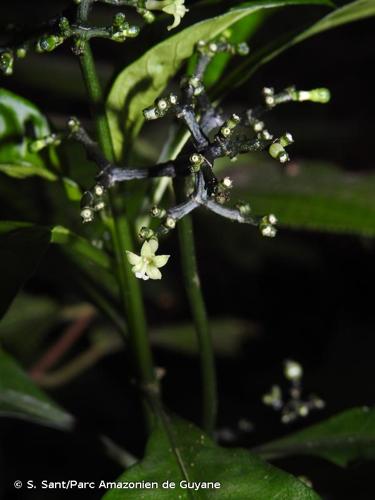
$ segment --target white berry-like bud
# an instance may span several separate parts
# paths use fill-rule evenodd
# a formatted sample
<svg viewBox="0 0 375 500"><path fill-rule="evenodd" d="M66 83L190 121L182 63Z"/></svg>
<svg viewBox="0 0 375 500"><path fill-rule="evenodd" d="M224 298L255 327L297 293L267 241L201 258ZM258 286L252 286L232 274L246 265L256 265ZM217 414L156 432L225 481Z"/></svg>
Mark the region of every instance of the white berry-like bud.
<svg viewBox="0 0 375 500"><path fill-rule="evenodd" d="M98 196L102 196L104 194L104 190L103 186L99 185L96 185L94 189L95 194Z"/></svg>
<svg viewBox="0 0 375 500"><path fill-rule="evenodd" d="M87 223L92 221L93 219L93 211L91 208L87 207L86 207L81 210L81 215L83 223Z"/></svg>
<svg viewBox="0 0 375 500"><path fill-rule="evenodd" d="M270 214L268 217L268 220L270 224L275 225L277 223L277 219L275 215L274 214Z"/></svg>
<svg viewBox="0 0 375 500"><path fill-rule="evenodd" d="M303 374L303 370L301 365L297 362L292 360L286 360L284 366L284 374L287 379L293 381L297 381L301 379Z"/></svg>
<svg viewBox="0 0 375 500"><path fill-rule="evenodd" d="M227 188L232 188L233 184L233 182L230 177L225 177L222 181L222 185Z"/></svg>

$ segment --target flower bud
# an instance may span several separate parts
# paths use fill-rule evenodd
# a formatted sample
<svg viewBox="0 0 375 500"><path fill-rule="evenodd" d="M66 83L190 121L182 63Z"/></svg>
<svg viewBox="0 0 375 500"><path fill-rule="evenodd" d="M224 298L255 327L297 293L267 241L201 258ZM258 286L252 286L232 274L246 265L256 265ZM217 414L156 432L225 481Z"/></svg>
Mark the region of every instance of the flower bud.
<svg viewBox="0 0 375 500"><path fill-rule="evenodd" d="M13 52L9 51L5 51L1 53L0 54L0 70L6 75L11 75L13 72L14 57Z"/></svg>
<svg viewBox="0 0 375 500"><path fill-rule="evenodd" d="M326 88L319 88L308 91L300 90L301 91L292 90L290 94L293 100L301 102L305 101L309 101L319 103L327 103L330 99L330 91Z"/></svg>
<svg viewBox="0 0 375 500"><path fill-rule="evenodd" d="M297 362L292 360L286 360L284 364L284 374L287 379L293 381L297 381L301 379L303 374L303 370L301 365Z"/></svg>
<svg viewBox="0 0 375 500"><path fill-rule="evenodd" d="M270 154L272 158L276 159L281 162L279 163L284 163L288 161L289 157L283 146L278 142L274 142L269 148L269 154Z"/></svg>
<svg viewBox="0 0 375 500"><path fill-rule="evenodd" d="M16 49L16 54L17 58L21 59L25 58L27 54L27 50L26 47L22 46L21 46Z"/></svg>
<svg viewBox="0 0 375 500"><path fill-rule="evenodd" d="M166 214L166 210L157 206L153 206L150 211L151 215L156 218L164 218Z"/></svg>
<svg viewBox="0 0 375 500"><path fill-rule="evenodd" d="M169 229L174 229L176 225L176 220L173 218L169 216L165 219L164 224L164 226Z"/></svg>
<svg viewBox="0 0 375 500"><path fill-rule="evenodd" d="M293 136L289 133L285 133L284 135L280 137L279 142L283 147L285 147L293 143L294 141Z"/></svg>
<svg viewBox="0 0 375 500"><path fill-rule="evenodd" d="M91 207L84 207L81 211L82 222L85 223L92 222L94 217L94 213Z"/></svg>
<svg viewBox="0 0 375 500"><path fill-rule="evenodd" d="M140 239L144 240L148 240L152 238L155 234L153 230L149 228L146 227L142 227L139 232L139 235Z"/></svg>
<svg viewBox="0 0 375 500"><path fill-rule="evenodd" d="M245 56L249 54L250 50L250 49L248 45L246 42L242 42L242 43L237 44L236 49L236 53L241 56Z"/></svg>
<svg viewBox="0 0 375 500"><path fill-rule="evenodd" d="M62 44L64 40L61 36L53 35L45 35L38 39L36 45L36 51L41 53L46 52L50 52L54 50L58 45Z"/></svg>

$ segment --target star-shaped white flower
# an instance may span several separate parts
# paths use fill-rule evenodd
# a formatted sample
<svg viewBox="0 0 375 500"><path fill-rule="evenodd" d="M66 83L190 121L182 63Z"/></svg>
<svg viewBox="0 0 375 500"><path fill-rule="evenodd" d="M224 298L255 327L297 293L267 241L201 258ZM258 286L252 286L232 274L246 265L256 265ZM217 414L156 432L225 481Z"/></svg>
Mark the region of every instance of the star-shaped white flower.
<svg viewBox="0 0 375 500"><path fill-rule="evenodd" d="M181 20L188 11L184 4L185 0L147 0L145 6L146 9L151 10L161 10L166 13L174 17L174 21L172 25L168 26L168 30L174 29L180 24Z"/></svg>
<svg viewBox="0 0 375 500"><path fill-rule="evenodd" d="M158 268L165 266L169 259L170 255L162 255L156 256L155 254L158 248L158 241L155 239L150 239L149 241L145 241L141 249L140 256L130 251L126 251L129 263L133 266L132 270L136 277L145 280L152 279L157 280L161 279L162 275Z"/></svg>

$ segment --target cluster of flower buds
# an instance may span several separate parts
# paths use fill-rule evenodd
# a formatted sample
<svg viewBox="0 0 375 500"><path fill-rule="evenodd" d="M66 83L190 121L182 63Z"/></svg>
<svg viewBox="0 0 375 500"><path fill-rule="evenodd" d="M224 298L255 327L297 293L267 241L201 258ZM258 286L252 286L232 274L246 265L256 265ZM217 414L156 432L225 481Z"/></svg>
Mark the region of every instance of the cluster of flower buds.
<svg viewBox="0 0 375 500"><path fill-rule="evenodd" d="M281 412L281 422L287 424L296 421L297 419L307 417L311 411L316 410L323 409L325 405L324 401L315 395L311 395L307 398L303 398L302 389L303 368L298 362L291 360L284 361L284 376L290 383L288 399L284 401L281 388L277 385L272 386L271 391L263 396L263 403L271 407L275 410Z"/></svg>
<svg viewBox="0 0 375 500"><path fill-rule="evenodd" d="M51 52L68 39L73 38L72 50L75 55L83 55L87 41L95 37L109 39L116 42L123 42L128 38L135 38L141 30L138 26L129 24L126 19L125 14L121 12L116 14L111 25L103 27L91 26L81 23L78 6L75 20L70 20L65 16L57 19L53 19L46 22L49 27L47 32L40 36L40 28L25 42L20 46L16 46L0 48L0 72L6 75L12 75L15 58L22 58L26 56L28 49L33 49L38 53ZM115 6L125 5L136 10L138 14L142 16L146 23L154 22L155 16L151 11L162 11L174 17L174 22L168 29L176 27L188 10L184 5L184 0L131 0L127 1L105 0L94 0L97 2L109 3ZM73 0L77 5L82 4L84 0ZM93 0L87 0L93 4Z"/></svg>
<svg viewBox="0 0 375 500"><path fill-rule="evenodd" d="M273 238L276 234L276 215L252 216L249 203L239 203L233 207L228 204L232 181L228 176L220 180L215 176L215 160L226 157L235 159L237 155L268 150L271 157L282 163L288 162L289 158L286 148L293 143L293 136L288 132L277 139L268 131L262 119L263 115L278 104L299 100L303 101L309 99L315 102L326 102L330 94L322 88L309 91L297 91L294 87L290 87L276 94L272 88L263 89L266 106L262 105L238 114L226 115L223 110L210 101L203 82L205 72L212 57L221 52L246 53L244 45L233 46L223 37L216 41L198 42L198 60L193 74L183 79L181 83L181 97L171 93L167 96L156 99L152 105L143 110L144 118L149 121L164 117L170 111L186 128L190 134L190 143L175 160L166 161L146 168L133 168L115 165L108 162L97 145L80 126L79 122L73 119L69 123L71 135L83 144L87 151L89 158L96 162L100 169L95 190L85 193L82 199L81 212L84 223L93 220L94 213L104 207L103 199L104 189L132 179L145 179L165 177L178 178L186 178L190 176L192 181L186 191L186 198L176 205L166 209L155 206L151 208L151 215L161 221L157 229L141 228L140 236L146 243L174 229L178 221L200 206L230 220L257 226L263 236ZM281 397L281 390L274 388L271 394L265 397L265 401L272 406L282 408L284 421L292 419L294 414L301 414L322 404L316 399L303 401L298 390L298 384L295 377L293 388L290 392L290 400L284 403ZM147 274L144 267L145 263L132 255L130 259L135 273L144 279L160 275L153 269ZM117 27L125 26L125 18L118 15L115 23Z"/></svg>
<svg viewBox="0 0 375 500"><path fill-rule="evenodd" d="M229 190L233 187L233 182L231 178L229 177L224 177L215 187L214 194L214 198L216 202L222 205L223 205L228 202L230 198L229 194Z"/></svg>
<svg viewBox="0 0 375 500"><path fill-rule="evenodd" d="M173 107L177 105L178 99L176 95L171 93L166 97L158 98L154 103L154 105L144 109L143 113L146 120L149 121L164 117L169 110Z"/></svg>
<svg viewBox="0 0 375 500"><path fill-rule="evenodd" d="M131 25L126 21L126 17L124 13L117 13L114 18L113 23L110 29L111 40L118 42L124 42L128 38L133 38L137 36L140 32L140 28L135 25Z"/></svg>
<svg viewBox="0 0 375 500"><path fill-rule="evenodd" d="M175 218L171 217L165 209L157 206L153 206L150 211L151 216L158 219L162 220L162 227L158 229L161 234L165 234L176 227L176 222ZM149 228L147 228L142 228L142 230L145 230ZM140 237L142 237L141 234Z"/></svg>
<svg viewBox="0 0 375 500"><path fill-rule="evenodd" d="M277 220L276 216L274 214L270 214L261 218L261 220L259 224L259 228L261 233L263 236L272 238L276 236L277 230L276 228Z"/></svg>
<svg viewBox="0 0 375 500"><path fill-rule="evenodd" d="M197 49L200 54L212 57L218 53L225 52L235 55L245 56L249 54L249 47L246 42L242 42L237 44L233 44L229 42L225 37L221 37L217 41L207 42L201 39L197 44Z"/></svg>
<svg viewBox="0 0 375 500"><path fill-rule="evenodd" d="M100 211L104 209L105 205L103 198L105 193L105 188L101 185L97 183L92 190L86 191L82 197L81 202L81 212L80 212L83 223L93 222L95 212Z"/></svg>

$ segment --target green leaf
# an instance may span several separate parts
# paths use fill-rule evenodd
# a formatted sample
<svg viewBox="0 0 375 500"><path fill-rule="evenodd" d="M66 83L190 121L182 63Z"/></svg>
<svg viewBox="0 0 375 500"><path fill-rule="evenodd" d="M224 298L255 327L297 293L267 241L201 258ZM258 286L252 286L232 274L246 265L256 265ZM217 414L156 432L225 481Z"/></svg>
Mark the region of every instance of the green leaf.
<svg viewBox="0 0 375 500"><path fill-rule="evenodd" d="M49 229L36 226L28 226L24 223L0 222L0 318L4 315L10 304L24 283L33 273L47 249L50 242L50 233Z"/></svg>
<svg viewBox="0 0 375 500"><path fill-rule="evenodd" d="M105 252L91 244L88 240L74 233L67 228L60 226L54 226L51 231L51 243L53 243L66 246L73 253L96 264L102 268L107 270L111 270L111 260Z"/></svg>
<svg viewBox="0 0 375 500"><path fill-rule="evenodd" d="M46 119L40 112L37 107L27 100L5 89L0 88L0 172L15 178L24 178L37 175L48 180L54 180L57 178L55 174L46 168L45 162L40 154L31 151L29 147L32 140L45 137L51 133Z"/></svg>
<svg viewBox="0 0 375 500"><path fill-rule="evenodd" d="M17 296L0 323L0 343L20 361L24 364L28 365L39 356L43 341L51 330L61 319L61 306L50 297L24 293L20 292ZM32 332L32 335L25 335L25 332Z"/></svg>
<svg viewBox="0 0 375 500"><path fill-rule="evenodd" d="M0 348L0 416L4 416L18 418L63 430L70 430L74 423L73 417L57 405L30 380L27 375L17 364L13 359Z"/></svg>
<svg viewBox="0 0 375 500"><path fill-rule="evenodd" d="M155 428L150 438L146 451L146 455L142 462L132 467L119 478L117 482L155 481L160 486L156 489L124 490L114 488L104 496L105 500L134 500L150 498L156 500L206 498L241 500L245 499L268 500L284 499L303 500L311 500L320 498L314 491L292 476L272 466L245 450L239 449L225 449L216 445L200 430L190 423L175 418ZM199 482L220 482L220 488L214 489L187 490L180 487L180 481ZM174 481L176 489L164 489L161 484L167 480Z"/></svg>
<svg viewBox="0 0 375 500"><path fill-rule="evenodd" d="M321 457L341 466L345 466L351 462L363 459L375 459L375 410L364 407L351 409L322 422L290 435L263 445L254 450L263 457L271 459L294 455L311 455Z"/></svg>
<svg viewBox="0 0 375 500"><path fill-rule="evenodd" d="M88 240L76 234L64 227L60 226L56 226L52 230L51 242L60 245L63 252L74 265L78 267L78 270L89 276L98 291L102 288L111 296L114 301L118 296L118 286L113 273L113 264L107 253L91 244Z"/></svg>
<svg viewBox="0 0 375 500"><path fill-rule="evenodd" d="M342 25L369 17L375 15L375 4L374 0L358 0L337 9L324 17L306 30L284 43L285 40L276 44L271 42L270 46L263 49L254 54L241 64L226 78L215 88L214 95L215 98L220 96L229 89L240 86L247 80L263 65L276 57L287 49L315 35Z"/></svg>
<svg viewBox="0 0 375 500"><path fill-rule="evenodd" d="M261 10L289 5L316 4L331 5L328 0L273 0L248 2L246 7L234 9L220 16L200 22L163 41L148 51L140 58L123 70L116 79L109 94L107 102L107 112L116 158L121 159L124 151L139 131L144 120L142 110L153 103L155 99L163 90L172 76L177 72L183 62L192 55L197 41L202 40L210 40L238 21L251 14Z"/></svg>
<svg viewBox="0 0 375 500"><path fill-rule="evenodd" d="M82 191L79 185L73 180L67 177L63 177L62 180L63 185L67 198L71 201L76 202L80 202L82 197Z"/></svg>
<svg viewBox="0 0 375 500"><path fill-rule="evenodd" d="M217 355L224 356L235 356L240 351L241 347L245 341L257 335L256 327L248 321L236 318L221 317L210 322L210 329L212 332L212 338L214 350ZM151 330L150 334L150 338L153 345L169 349L186 354L193 355L198 353L199 349L195 332L194 327L191 323L182 323L173 325L163 326Z"/></svg>
<svg viewBox="0 0 375 500"><path fill-rule="evenodd" d="M299 229L303 229L375 236L375 200L373 195L375 188L375 174L357 174L347 173L330 164L326 164L310 162L298 163L298 169L295 175L287 175L288 170L284 171L284 176L279 164L263 163L259 162L255 165L250 166L248 158L246 168L241 168L241 183L234 193L233 199L243 199L249 202L254 214L265 214L274 213L278 219L279 225ZM246 162L246 158L240 161Z"/></svg>

